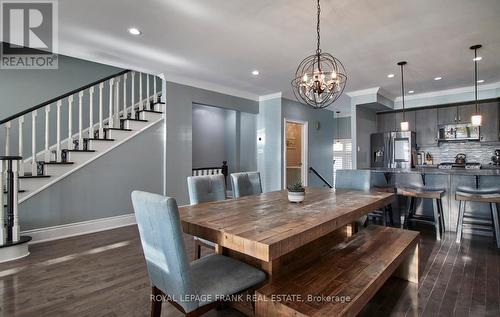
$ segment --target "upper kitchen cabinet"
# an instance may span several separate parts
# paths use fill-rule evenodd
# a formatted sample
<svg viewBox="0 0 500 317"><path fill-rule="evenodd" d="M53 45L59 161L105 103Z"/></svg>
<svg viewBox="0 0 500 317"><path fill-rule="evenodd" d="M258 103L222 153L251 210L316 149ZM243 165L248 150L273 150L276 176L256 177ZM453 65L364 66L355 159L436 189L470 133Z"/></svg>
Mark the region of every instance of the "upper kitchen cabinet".
<svg viewBox="0 0 500 317"><path fill-rule="evenodd" d="M405 111L405 120L409 122L409 130L412 131L416 131L416 126L415 122L416 118L416 111ZM403 120L403 114L402 112L399 112L395 113L396 118L395 119L396 130L399 131L401 130L400 125L400 124Z"/></svg>
<svg viewBox="0 0 500 317"><path fill-rule="evenodd" d="M437 137L438 133L437 126L437 115L438 109L434 108L428 109L423 109L415 111L416 118L415 121L417 142L417 146L422 146L437 145ZM446 109L445 107L440 109Z"/></svg>
<svg viewBox="0 0 500 317"><path fill-rule="evenodd" d="M479 105L480 114L482 115L482 124L480 128L481 142L498 142L500 139L499 131L500 133L499 112L499 102L493 102L489 103L484 103Z"/></svg>
<svg viewBox="0 0 500 317"><path fill-rule="evenodd" d="M470 123L471 121L471 116L475 114L475 106L474 104L470 104L468 105L464 105L456 107L458 108L457 114L458 113L457 123Z"/></svg>
<svg viewBox="0 0 500 317"><path fill-rule="evenodd" d="M437 124L439 125L448 124L452 124L457 123L458 120L457 107L453 106L454 107L446 107L438 108L437 111Z"/></svg>
<svg viewBox="0 0 500 317"><path fill-rule="evenodd" d="M395 127L395 113L393 112L389 112L385 113L381 113L377 114L377 131L380 132L389 132L394 131Z"/></svg>

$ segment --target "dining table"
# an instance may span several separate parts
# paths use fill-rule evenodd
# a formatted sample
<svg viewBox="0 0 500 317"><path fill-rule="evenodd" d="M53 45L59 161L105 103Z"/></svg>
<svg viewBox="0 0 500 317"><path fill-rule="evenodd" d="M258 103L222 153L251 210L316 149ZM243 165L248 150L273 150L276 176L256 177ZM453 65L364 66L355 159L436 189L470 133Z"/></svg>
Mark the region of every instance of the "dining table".
<svg viewBox="0 0 500 317"><path fill-rule="evenodd" d="M324 254L333 249L351 234L351 225L362 216L391 204L395 198L395 194L391 192L373 190L367 191L308 187L305 191L305 200L300 203L288 202L288 190L281 190L226 200L183 206L179 208L183 232L215 243L217 253L236 258L262 270L267 273L269 282L287 272L315 262Z"/></svg>

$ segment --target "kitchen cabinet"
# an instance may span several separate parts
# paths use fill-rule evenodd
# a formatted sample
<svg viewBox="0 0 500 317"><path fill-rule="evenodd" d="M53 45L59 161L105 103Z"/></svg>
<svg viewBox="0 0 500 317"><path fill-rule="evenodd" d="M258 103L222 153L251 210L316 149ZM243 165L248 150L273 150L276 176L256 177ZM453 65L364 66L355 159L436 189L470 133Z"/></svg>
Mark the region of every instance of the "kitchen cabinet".
<svg viewBox="0 0 500 317"><path fill-rule="evenodd" d="M455 106L451 107L446 107L438 108L437 111L437 124L439 125L448 124L452 124L457 123L458 119L457 114L457 108L458 107Z"/></svg>
<svg viewBox="0 0 500 317"><path fill-rule="evenodd" d="M434 108L429 109L423 109L415 111L415 121L417 142L417 146L423 146L436 145L438 132L437 125L437 115L438 109Z"/></svg>
<svg viewBox="0 0 500 317"><path fill-rule="evenodd" d="M389 112L385 113L381 113L377 114L377 131L380 132L389 132L394 131L395 125L395 113L393 112Z"/></svg>
<svg viewBox="0 0 500 317"><path fill-rule="evenodd" d="M405 111L405 118L409 123L409 130L412 131L416 131L415 116L415 112L417 111ZM400 125L400 124L403 120L403 116L402 112L398 112L394 115L396 116L395 122L396 120L396 130L399 131L401 130Z"/></svg>
<svg viewBox="0 0 500 317"><path fill-rule="evenodd" d="M457 106L458 111L457 112L458 114L457 119L458 123L471 123L471 116L475 114L476 110L475 109L475 104L471 104L467 105Z"/></svg>
<svg viewBox="0 0 500 317"><path fill-rule="evenodd" d="M500 131L500 125L499 110L500 104L497 102L492 102L488 103L484 103L479 105L480 114L482 115L482 124L480 128L481 142L498 142L500 139L499 133Z"/></svg>

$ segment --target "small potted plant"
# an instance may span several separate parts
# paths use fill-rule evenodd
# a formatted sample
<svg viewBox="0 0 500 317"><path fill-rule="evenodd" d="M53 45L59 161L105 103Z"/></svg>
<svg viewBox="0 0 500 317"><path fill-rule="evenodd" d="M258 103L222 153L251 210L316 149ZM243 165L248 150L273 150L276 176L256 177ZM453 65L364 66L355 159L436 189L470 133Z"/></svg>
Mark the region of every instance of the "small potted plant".
<svg viewBox="0 0 500 317"><path fill-rule="evenodd" d="M287 186L288 192L288 201L297 203L302 202L305 198L305 189L302 185L301 181L297 181Z"/></svg>

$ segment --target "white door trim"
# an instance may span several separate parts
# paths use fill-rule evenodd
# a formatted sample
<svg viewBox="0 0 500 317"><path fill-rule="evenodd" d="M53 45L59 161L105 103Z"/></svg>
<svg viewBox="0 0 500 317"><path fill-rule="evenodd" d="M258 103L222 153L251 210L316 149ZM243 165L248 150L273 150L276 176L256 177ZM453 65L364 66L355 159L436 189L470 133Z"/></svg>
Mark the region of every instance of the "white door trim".
<svg viewBox="0 0 500 317"><path fill-rule="evenodd" d="M301 156L302 164L301 175L303 186L308 186L308 125L308 121L289 119L285 117L284 119L283 132L283 138L282 142L283 146L283 180L282 182L284 190L286 187L286 126L287 122L301 124L302 126L302 131L301 136L302 140L301 145Z"/></svg>

